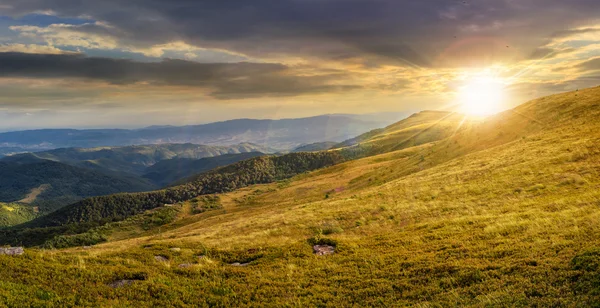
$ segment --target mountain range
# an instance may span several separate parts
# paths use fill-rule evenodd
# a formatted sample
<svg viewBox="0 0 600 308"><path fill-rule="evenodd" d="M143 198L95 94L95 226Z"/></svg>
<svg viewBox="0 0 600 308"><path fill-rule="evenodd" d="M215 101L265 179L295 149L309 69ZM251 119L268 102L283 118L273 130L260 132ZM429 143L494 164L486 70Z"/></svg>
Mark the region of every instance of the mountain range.
<svg viewBox="0 0 600 308"><path fill-rule="evenodd" d="M150 144L183 143L224 146L245 143L251 143L280 150L290 150L302 144L327 141L342 141L372 129L388 125L405 116L399 113L390 113L387 117L383 117L379 120L372 115L325 115L306 118L273 120L238 119L199 125L181 126L153 126L145 128L129 130L125 129L48 129L8 132L0 133L0 154L4 155L14 153L40 151L61 148L69 148L73 147L88 148L107 146L124 146Z"/></svg>

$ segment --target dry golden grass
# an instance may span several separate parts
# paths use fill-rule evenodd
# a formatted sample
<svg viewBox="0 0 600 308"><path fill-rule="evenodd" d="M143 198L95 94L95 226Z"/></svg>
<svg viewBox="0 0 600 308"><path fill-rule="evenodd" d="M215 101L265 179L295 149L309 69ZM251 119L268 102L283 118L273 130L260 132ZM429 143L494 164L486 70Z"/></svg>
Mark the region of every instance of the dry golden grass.
<svg viewBox="0 0 600 308"><path fill-rule="evenodd" d="M467 124L446 140L350 162L296 177L288 181L250 187L220 196L224 209L193 215L189 214L190 204L183 204L180 219L169 225L140 234L116 229L112 241L86 250L79 248L57 251L30 250L23 258L0 257L0 266L7 269L0 274L0 303L117 306L318 306L341 307L364 306L414 306L425 307L470 306L597 306L600 284L598 280L600 233L600 89L596 88L539 100L481 123ZM310 241L336 243L336 255L324 257L313 256ZM113 289L105 285L116 279L126 279L133 276L140 278L129 286ZM154 255L166 256L167 261L155 261ZM249 262L249 266L237 267L229 264Z"/></svg>

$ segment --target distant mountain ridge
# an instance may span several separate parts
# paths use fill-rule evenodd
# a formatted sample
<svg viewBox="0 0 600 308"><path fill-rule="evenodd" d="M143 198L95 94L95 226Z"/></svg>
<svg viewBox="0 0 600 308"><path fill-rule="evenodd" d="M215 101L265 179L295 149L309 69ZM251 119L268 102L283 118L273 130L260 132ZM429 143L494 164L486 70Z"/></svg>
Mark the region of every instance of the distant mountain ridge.
<svg viewBox="0 0 600 308"><path fill-rule="evenodd" d="M365 120L359 115L323 115L313 117L293 119L269 120L238 119L199 125L179 126L152 126L140 129L86 129L82 130L72 129L49 129L31 130L0 133L0 155L4 148L11 148L13 152L19 148L25 151L40 151L61 148L79 147L86 148L105 146L125 146L145 144L188 143L211 145L230 145L242 143L252 143L281 150L289 150L303 144L327 141L335 141L340 142L375 128L382 127L395 122L387 118L378 121L371 115L364 115Z"/></svg>
<svg viewBox="0 0 600 308"><path fill-rule="evenodd" d="M139 176L145 174L147 168L161 161L172 159L198 159L229 154L236 154L254 152L271 153L275 150L253 144L245 143L229 146L213 146L190 144L182 144L141 145L137 146L113 147L79 148L64 148L40 152L13 155L5 158L0 161L22 160L31 157L59 162L78 167L106 172L113 172L121 174L130 174Z"/></svg>

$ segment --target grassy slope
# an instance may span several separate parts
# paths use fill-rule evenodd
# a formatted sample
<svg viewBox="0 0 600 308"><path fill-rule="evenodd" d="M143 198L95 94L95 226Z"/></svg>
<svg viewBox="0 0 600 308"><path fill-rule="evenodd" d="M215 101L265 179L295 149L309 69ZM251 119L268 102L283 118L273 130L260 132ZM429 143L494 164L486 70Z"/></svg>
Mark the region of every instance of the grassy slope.
<svg viewBox="0 0 600 308"><path fill-rule="evenodd" d="M129 238L125 229L109 242L89 250L29 251L26 256L17 258L0 257L0 266L10 270L0 271L0 300L9 305L63 303L135 306L143 305L316 306L450 306L463 305L486 306L587 306L598 303L600 284L598 279L600 236L600 135L600 87L539 100L480 124L467 125L447 140L354 161L296 177L290 181L251 187L220 196L224 209L186 217L168 226ZM337 254L327 257L314 257L307 239L326 238L337 242ZM112 289L105 284L122 278L145 278L121 289ZM227 263L251 261L247 267L233 267ZM155 261L155 254L169 257L167 262ZM181 252L170 251L168 247L181 247ZM178 268L185 263L194 264L188 268Z"/></svg>
<svg viewBox="0 0 600 308"><path fill-rule="evenodd" d="M465 117L461 114L437 111L423 111L382 129L374 130L336 145L334 148L339 149L344 156L350 158L358 158L380 154L426 144L433 142L442 140L451 136L463 127L469 126L477 122L476 119Z"/></svg>
<svg viewBox="0 0 600 308"><path fill-rule="evenodd" d="M20 203L0 203L0 228L5 227L11 226L23 223L32 219L37 216L37 212L35 207Z"/></svg>

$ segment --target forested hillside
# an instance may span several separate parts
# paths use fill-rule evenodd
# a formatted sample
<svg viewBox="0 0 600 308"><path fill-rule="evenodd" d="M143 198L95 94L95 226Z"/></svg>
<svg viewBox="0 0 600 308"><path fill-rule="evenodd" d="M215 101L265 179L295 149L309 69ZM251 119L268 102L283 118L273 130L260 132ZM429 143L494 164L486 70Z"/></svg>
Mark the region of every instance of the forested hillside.
<svg viewBox="0 0 600 308"><path fill-rule="evenodd" d="M212 171L195 176L187 180L181 185L163 190L143 193L121 194L89 198L65 207L48 215L44 216L22 225L0 233L0 244L25 244L30 245L40 244L56 235L73 232L78 233L107 222L121 220L149 209L188 200L201 195L226 192L250 185L268 183L289 178L295 175L340 163L342 159L337 152L317 153L294 153L281 156L268 156L258 157L243 161Z"/></svg>
<svg viewBox="0 0 600 308"><path fill-rule="evenodd" d="M17 225L31 220L38 215L38 211L37 207L25 204L13 203L0 203L0 228L2 228Z"/></svg>
<svg viewBox="0 0 600 308"><path fill-rule="evenodd" d="M150 181L137 178L111 175L91 170L71 166L61 163L24 156L19 159L13 159L9 161L0 161L0 202L14 202L19 201L39 207L40 212L45 213L87 197L126 192L135 192L151 190L155 187Z"/></svg>
<svg viewBox="0 0 600 308"><path fill-rule="evenodd" d="M162 187L166 186L175 182L199 173L205 172L215 168L227 165L266 154L259 152L248 152L250 153L232 154L228 154L212 157L208 157L199 159L179 158L170 159L161 161L146 169L143 177Z"/></svg>

